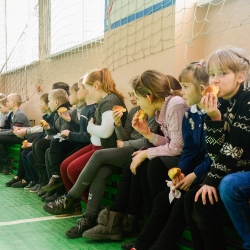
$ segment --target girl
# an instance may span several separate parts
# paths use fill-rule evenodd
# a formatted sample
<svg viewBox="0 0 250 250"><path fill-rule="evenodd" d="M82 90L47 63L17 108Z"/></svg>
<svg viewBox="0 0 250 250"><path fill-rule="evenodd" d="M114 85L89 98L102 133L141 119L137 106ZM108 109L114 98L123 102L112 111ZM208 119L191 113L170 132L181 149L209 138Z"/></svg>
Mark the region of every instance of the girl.
<svg viewBox="0 0 250 250"><path fill-rule="evenodd" d="M91 143L67 158L62 163L60 169L62 178L67 190L70 190L76 182L79 175L95 151L99 150L102 148L111 148L116 147L116 137L114 129L114 121L112 115L113 114L112 110L113 106L117 105L125 107L123 95L116 90L116 86L108 69L105 68L99 71L95 71L86 76L84 83L85 88L88 92L88 94L98 105L94 117L89 120L87 130L91 135ZM54 202L50 202L43 207L48 212L54 214L58 214L79 212L81 210L80 199L73 199L64 195ZM127 111L121 118L121 123L124 124L127 115ZM84 198L87 202L87 197Z"/></svg>
<svg viewBox="0 0 250 250"><path fill-rule="evenodd" d="M209 57L207 69L210 77L210 83L219 87L218 98L222 97L224 101L221 107L217 108L218 99L209 94L202 98L201 102L207 114L205 120L205 124L207 128L206 140L207 150L212 160L210 171L204 180L202 187L197 186L190 190L185 197L185 206L187 223L193 238L195 249L205 249L209 250L226 249L220 215L222 211L222 203L218 191L218 187L222 178L229 173L241 171L250 171L250 157L249 153L250 135L249 131L250 121L250 92L243 90L245 81L249 72L249 62L245 54L244 50L234 47L226 47L216 51ZM223 105L227 107L227 113L222 112Z"/></svg>
<svg viewBox="0 0 250 250"><path fill-rule="evenodd" d="M185 103L182 97L178 96L171 88L170 82L167 76L155 70L149 70L144 72L134 84L133 87L137 100L138 104L146 113L150 117L154 116L162 131L163 135L159 135L151 132L145 120L139 121L137 113L132 122L133 127L152 143L155 147L151 147L145 150L139 150L134 153L132 163L124 167L121 181L119 184L118 191L111 211L102 210L98 218L99 225L84 232L82 236L92 239L103 239L122 240L121 227L125 212L138 216L141 210L143 200L146 205L149 191L147 176L145 177L146 170L149 159L153 159L158 156L168 155L174 158L171 163L177 164L179 156L182 152L183 139L182 141L181 123L183 116L188 107ZM150 213L151 208L148 204L145 212ZM142 199L141 191L145 194ZM131 180L131 172L137 175L133 175ZM140 169L144 163L143 171ZM164 171L167 172L166 165ZM162 180L165 183L166 178Z"/></svg>
<svg viewBox="0 0 250 250"><path fill-rule="evenodd" d="M179 76L179 81L181 82L183 98L191 108L184 115L182 125L182 131L184 143L183 153L179 161L178 166L181 169L182 173L180 178L173 180L175 184L175 189L180 189L182 194L179 199L176 198L172 201L169 200L169 194L171 191L169 187L167 187L156 197L153 210L145 225L136 241L123 244L122 249L130 249L133 247L138 250L157 249L175 249L176 244L181 236L186 224L184 213L184 198L190 187L201 183L202 176L207 173L211 163L210 158L206 155L205 138L205 129L203 120L205 116L205 114L200 103L202 96L202 92L207 85L209 79L204 61L190 63L185 69L184 67Z"/></svg>

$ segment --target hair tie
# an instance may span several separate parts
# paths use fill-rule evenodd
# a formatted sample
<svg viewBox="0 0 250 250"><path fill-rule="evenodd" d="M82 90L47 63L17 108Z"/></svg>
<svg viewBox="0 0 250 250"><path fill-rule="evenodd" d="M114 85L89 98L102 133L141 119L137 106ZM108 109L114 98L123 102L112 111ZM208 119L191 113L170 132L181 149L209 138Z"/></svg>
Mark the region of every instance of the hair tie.
<svg viewBox="0 0 250 250"><path fill-rule="evenodd" d="M250 64L249 60L243 57L241 58L248 63L248 66Z"/></svg>
<svg viewBox="0 0 250 250"><path fill-rule="evenodd" d="M198 65L202 67L204 62L203 60L202 60L198 62L197 65L198 67Z"/></svg>

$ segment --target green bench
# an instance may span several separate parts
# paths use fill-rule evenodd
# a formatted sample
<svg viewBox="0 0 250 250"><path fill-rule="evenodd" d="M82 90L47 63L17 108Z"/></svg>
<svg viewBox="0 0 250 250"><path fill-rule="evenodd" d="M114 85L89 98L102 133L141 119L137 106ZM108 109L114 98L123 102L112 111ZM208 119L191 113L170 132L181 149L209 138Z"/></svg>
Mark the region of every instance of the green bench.
<svg viewBox="0 0 250 250"><path fill-rule="evenodd" d="M12 144L14 145L6 146L5 147L6 151L7 149L8 157L10 160L11 173L15 175L17 174L18 167L19 163L20 156L21 144Z"/></svg>

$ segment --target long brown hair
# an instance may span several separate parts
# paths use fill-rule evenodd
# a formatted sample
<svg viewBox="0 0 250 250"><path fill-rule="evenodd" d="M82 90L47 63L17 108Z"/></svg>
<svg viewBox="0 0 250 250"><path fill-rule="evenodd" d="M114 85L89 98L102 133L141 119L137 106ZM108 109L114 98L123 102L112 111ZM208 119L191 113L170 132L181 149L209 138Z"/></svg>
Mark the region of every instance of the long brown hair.
<svg viewBox="0 0 250 250"><path fill-rule="evenodd" d="M173 96L177 95L179 96L181 95L177 91L173 91L171 88L171 82L167 75L155 70L147 70L140 75L136 81L132 83L132 87L137 95L144 97L148 95L152 96L152 100L161 99L166 99L164 98L171 95Z"/></svg>
<svg viewBox="0 0 250 250"><path fill-rule="evenodd" d="M103 69L98 71L94 71L88 75L87 76L85 82L85 84L92 85L95 81L99 81L101 84L102 89L107 93L113 93L117 95L123 100L124 100L124 98L123 94L119 92L116 88L116 85L109 70L107 68L103 68Z"/></svg>

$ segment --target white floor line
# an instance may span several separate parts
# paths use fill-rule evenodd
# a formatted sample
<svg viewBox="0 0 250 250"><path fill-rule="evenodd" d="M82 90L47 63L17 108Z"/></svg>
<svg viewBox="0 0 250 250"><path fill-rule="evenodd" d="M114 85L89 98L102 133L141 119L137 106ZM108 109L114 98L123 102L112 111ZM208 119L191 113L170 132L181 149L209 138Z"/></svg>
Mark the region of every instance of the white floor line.
<svg viewBox="0 0 250 250"><path fill-rule="evenodd" d="M19 220L4 222L0 222L0 226L13 225L25 223L39 222L40 221L55 220L69 218L74 217L78 217L81 215L71 215L73 216L62 217L48 216L44 217L36 218L27 219Z"/></svg>

